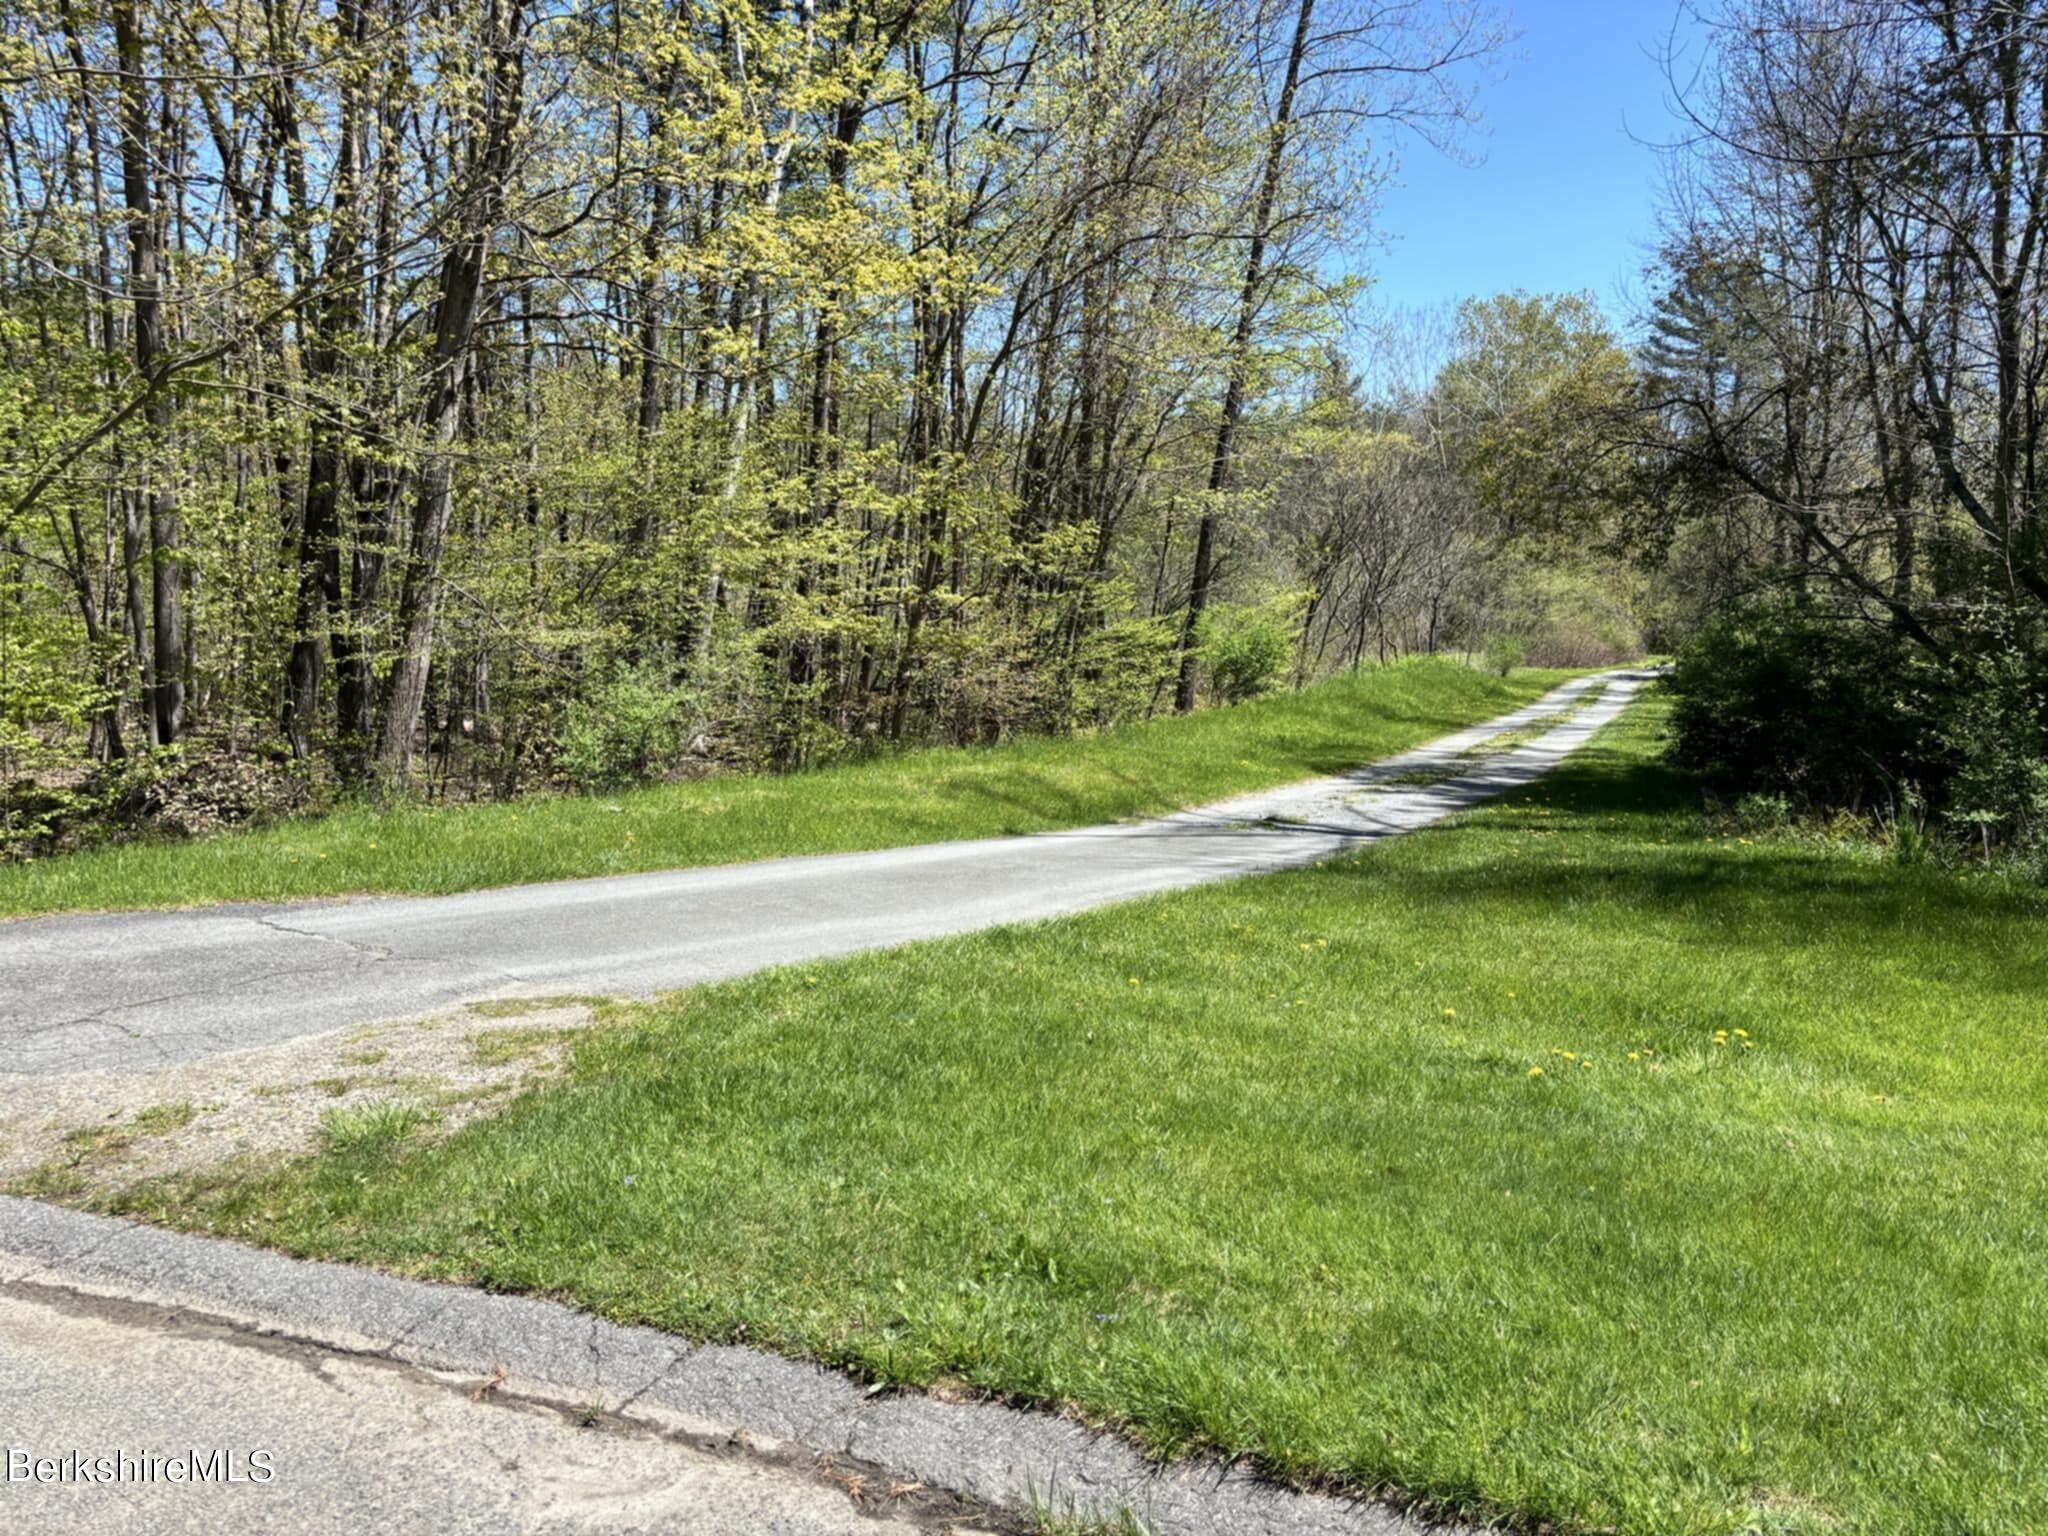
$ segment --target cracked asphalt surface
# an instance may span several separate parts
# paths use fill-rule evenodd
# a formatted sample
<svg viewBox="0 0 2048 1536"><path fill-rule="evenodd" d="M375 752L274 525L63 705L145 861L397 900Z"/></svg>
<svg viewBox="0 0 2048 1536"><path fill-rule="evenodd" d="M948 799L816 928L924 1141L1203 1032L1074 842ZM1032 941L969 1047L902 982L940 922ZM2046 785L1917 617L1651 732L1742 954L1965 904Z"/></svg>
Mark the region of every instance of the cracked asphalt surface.
<svg viewBox="0 0 2048 1536"><path fill-rule="evenodd" d="M1576 680L1522 709L1353 773L1258 793L1171 817L1046 834L494 889L454 895L58 916L0 923L0 1072L139 1071L362 1023L413 1017L482 998L590 993L640 995L794 963L1013 922L1053 917L1145 894L1315 862L1386 836L1423 826L1538 778L1614 718L1650 673L1627 670ZM1563 716L1551 729L1506 752L1472 756L1489 738Z"/></svg>
<svg viewBox="0 0 2048 1536"><path fill-rule="evenodd" d="M4 1437L19 1473L47 1460L52 1481L0 1476L0 1525L52 1535L102 1532L413 1531L445 1533L676 1531L794 1536L910 1536L934 1525L860 1510L842 1488L801 1469L709 1449L651 1428L497 1390L473 1400L480 1382L302 1342L276 1339L150 1306L94 1304L72 1292L0 1288L0 1375L11 1405ZM242 1481L58 1481L67 1454L89 1464L118 1453L176 1459L228 1453Z"/></svg>
<svg viewBox="0 0 2048 1536"><path fill-rule="evenodd" d="M1034 1529L1034 1506L1185 1536L1414 1536L1422 1527L1384 1507L1280 1489L1237 1466L1151 1463L1124 1441L1044 1413L873 1392L848 1376L766 1354L614 1325L551 1302L413 1282L0 1196L0 1528L70 1531L592 1531L766 1532L805 1536ZM0 1082L33 1098L38 1075L147 1069L500 995L652 991L787 963L1078 910L1143 894L1312 862L1429 823L1538 778L1617 715L1648 674L1627 672L1576 681L1529 707L1366 769L1148 822L1018 838L524 887L451 896L46 918L0 924ZM111 1485L12 1479L13 1459L196 1449L267 1453L269 1482ZM1486 746L1507 731L1536 734L1508 751Z"/></svg>
<svg viewBox="0 0 2048 1536"><path fill-rule="evenodd" d="M874 1390L845 1374L731 1345L701 1345L647 1328L622 1327L553 1302L418 1282L0 1196L0 1445L46 1456L266 1450L276 1474L268 1484L115 1486L0 1482L0 1529L45 1532L435 1532L610 1532L910 1536L913 1531L1036 1532L1036 1509L1117 1529L1127 1510L1151 1536L1477 1536L1465 1528L1426 1525L1371 1502L1281 1489L1245 1467L1204 1460L1159 1465L1119 1438L1048 1413Z"/></svg>

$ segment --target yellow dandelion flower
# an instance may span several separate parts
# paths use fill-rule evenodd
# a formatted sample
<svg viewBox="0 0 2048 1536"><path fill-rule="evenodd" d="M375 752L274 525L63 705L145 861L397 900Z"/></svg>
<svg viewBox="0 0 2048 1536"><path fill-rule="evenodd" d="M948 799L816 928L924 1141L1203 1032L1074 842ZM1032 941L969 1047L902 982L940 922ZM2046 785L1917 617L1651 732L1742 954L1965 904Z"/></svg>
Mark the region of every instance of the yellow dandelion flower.
<svg viewBox="0 0 2048 1536"><path fill-rule="evenodd" d="M1536 1078L1545 1075L1544 1069L1540 1066L1532 1066L1528 1071L1527 1075L1531 1078Z"/></svg>

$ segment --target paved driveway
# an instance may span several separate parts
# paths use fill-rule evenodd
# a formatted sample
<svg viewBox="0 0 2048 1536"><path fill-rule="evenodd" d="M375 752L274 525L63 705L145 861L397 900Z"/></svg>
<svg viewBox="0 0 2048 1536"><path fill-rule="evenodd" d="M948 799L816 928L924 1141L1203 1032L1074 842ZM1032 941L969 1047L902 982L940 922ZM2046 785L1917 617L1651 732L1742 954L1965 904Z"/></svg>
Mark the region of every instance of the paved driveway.
<svg viewBox="0 0 2048 1536"><path fill-rule="evenodd" d="M1082 910L1140 895L1308 863L1439 819L1539 777L1615 717L1649 674L1623 671L1571 682L1532 705L1371 767L1164 818L1055 833L496 889L454 895L48 917L0 924L0 1072L139 1071L362 1023L422 1014L486 997L583 993L643 994L795 962ZM1474 755L1489 738L1564 715L1553 727L1509 751Z"/></svg>

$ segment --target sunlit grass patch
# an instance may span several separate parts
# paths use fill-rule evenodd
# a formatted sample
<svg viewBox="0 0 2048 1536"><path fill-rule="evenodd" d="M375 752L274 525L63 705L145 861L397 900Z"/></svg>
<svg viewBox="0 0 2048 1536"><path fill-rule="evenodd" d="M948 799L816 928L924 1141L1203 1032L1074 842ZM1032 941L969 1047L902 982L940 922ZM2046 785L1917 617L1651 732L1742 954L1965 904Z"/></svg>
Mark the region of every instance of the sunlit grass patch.
<svg viewBox="0 0 2048 1536"><path fill-rule="evenodd" d="M130 1123L147 1134L164 1134L181 1129L190 1123L197 1112L195 1106L188 1100L179 1100L147 1106L136 1111Z"/></svg>
<svg viewBox="0 0 2048 1536"><path fill-rule="evenodd" d="M1037 831L1173 810L1241 792L1351 768L1526 703L1572 674L1523 670L1504 680L1454 662L1425 659L1359 672L1298 692L1075 738L1031 738L988 748L929 750L788 777L723 777L604 796L542 796L516 802L449 807L365 808L187 843L141 843L0 866L0 916L82 909L181 906L232 900L280 900L361 892L433 893L519 883Z"/></svg>
<svg viewBox="0 0 2048 1536"><path fill-rule="evenodd" d="M1712 837L1687 788L1654 762L1656 707L1640 707L1544 784L1493 808L1320 868L1168 896L1080 917L767 974L615 1013L577 1044L571 1077L436 1145L374 1165L334 1156L216 1194L206 1222L291 1249L576 1299L610 1316L842 1363L882 1383L952 1382L1121 1424L1161 1449L1244 1453L1281 1477L1412 1497L1533 1527L1637 1534L2035 1530L2048 1494L2048 1269L2039 1261L2048 1190L2048 972L2042 892L1785 845Z"/></svg>
<svg viewBox="0 0 2048 1536"><path fill-rule="evenodd" d="M433 1118L430 1112L417 1105L397 1100L384 1100L353 1106L331 1108L322 1115L321 1129L329 1150L341 1158L358 1158L368 1153L390 1152Z"/></svg>

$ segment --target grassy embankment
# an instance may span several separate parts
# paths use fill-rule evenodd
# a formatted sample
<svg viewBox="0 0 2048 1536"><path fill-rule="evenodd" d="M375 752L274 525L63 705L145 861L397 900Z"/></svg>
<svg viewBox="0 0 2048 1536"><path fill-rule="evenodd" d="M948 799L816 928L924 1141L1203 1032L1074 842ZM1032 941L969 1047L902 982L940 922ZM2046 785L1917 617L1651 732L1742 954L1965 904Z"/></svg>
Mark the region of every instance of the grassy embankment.
<svg viewBox="0 0 2048 1536"><path fill-rule="evenodd" d="M0 864L0 917L68 910L185 906L232 900L280 900L359 893L437 893L509 884L1037 831L1165 811L1355 766L1521 705L1574 674L1524 669L1503 680L1451 661L1419 660L1341 677L1303 691L1077 738L1032 738L991 748L929 750L788 777L727 776L598 797L550 796L503 804L356 810L192 842L128 844L35 862Z"/></svg>
<svg viewBox="0 0 2048 1536"><path fill-rule="evenodd" d="M1818 848L1716 835L1654 753L1658 707L1644 704L1544 784L1488 810L1324 867L1183 893L1076 918L789 970L616 1011L579 1047L570 1078L444 1141L361 1144L211 1195L197 1220L288 1249L577 1300L610 1316L841 1363L889 1384L949 1381L1115 1421L1161 1447L1250 1453L1282 1476L1407 1494L1532 1525L1626 1533L2015 1533L2048 1525L2048 956L2043 893Z"/></svg>

